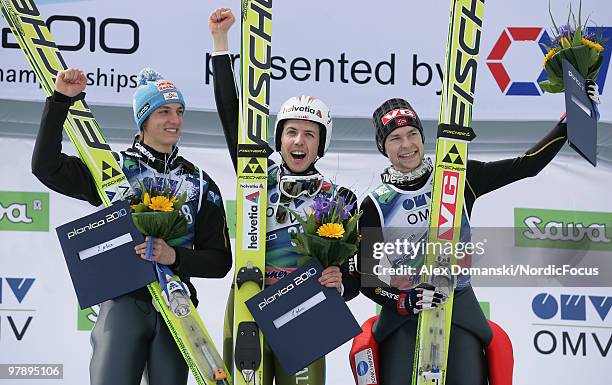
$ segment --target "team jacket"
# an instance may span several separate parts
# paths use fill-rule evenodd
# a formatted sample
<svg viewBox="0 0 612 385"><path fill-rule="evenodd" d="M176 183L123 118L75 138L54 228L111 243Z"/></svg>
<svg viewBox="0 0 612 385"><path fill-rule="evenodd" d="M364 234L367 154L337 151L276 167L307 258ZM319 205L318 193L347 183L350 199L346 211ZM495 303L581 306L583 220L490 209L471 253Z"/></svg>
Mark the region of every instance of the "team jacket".
<svg viewBox="0 0 612 385"><path fill-rule="evenodd" d="M431 172L416 180L409 188L383 184L366 197L361 204L362 215L359 225L362 230L368 229L368 236L363 238L361 250L373 250L373 243L385 241L381 227L396 227L412 233L405 236L425 237L428 224L428 211L431 194ZM473 206L477 198L516 181L537 175L557 154L565 142L567 135L567 125L559 122L541 141L519 157L489 162L483 162L475 160L468 160L461 233L461 237L464 241L469 239L469 222ZM361 279L361 292L383 307L377 332L386 336L405 321L405 317L399 315L397 308L397 300L402 291L368 274ZM372 272L372 267L380 262L369 253L363 252L358 259L358 272ZM462 276L458 281L458 291L469 287L469 277ZM461 314L453 309L453 322L461 320L455 314ZM475 299L469 303L474 309L478 309L477 303ZM394 260L385 263L393 265ZM465 322L471 322L468 315Z"/></svg>
<svg viewBox="0 0 612 385"><path fill-rule="evenodd" d="M287 275L298 267L298 260L304 256L292 252L291 232L302 231L301 227L292 214L285 223L277 223L275 214L279 204L280 194L278 183L278 177L280 166L269 160L268 175L268 192L266 232L266 284L273 284ZM215 99L231 158L236 170L237 162L237 155L239 107L235 81L229 55L215 55L212 59L214 78ZM347 301L358 295L358 278L350 273L349 261L340 267L343 274L342 281L344 288L343 296ZM312 203L314 198L303 196L289 201L289 208L296 212L304 212ZM348 189L342 187L338 187L340 195L344 196L347 202L356 203L356 195ZM322 189L323 194L330 190Z"/></svg>
<svg viewBox="0 0 612 385"><path fill-rule="evenodd" d="M182 210L188 220L188 235L168 242L176 251L176 262L169 267L189 285L194 303L198 303L195 289L189 281L189 277L214 278L224 277L231 268L232 263L231 252L222 197L216 184L207 174L176 154L162 154L141 143L137 143L132 147L120 153L113 153L137 195L142 181L146 185L160 185L166 179L176 188L180 188L179 195L186 191L188 198ZM61 152L62 128L71 102L70 98L56 92L46 100L32 159L32 173L47 187L61 194L86 201L95 206L102 205L92 178L84 163L77 157L67 155ZM146 287L131 293L140 298L149 296Z"/></svg>

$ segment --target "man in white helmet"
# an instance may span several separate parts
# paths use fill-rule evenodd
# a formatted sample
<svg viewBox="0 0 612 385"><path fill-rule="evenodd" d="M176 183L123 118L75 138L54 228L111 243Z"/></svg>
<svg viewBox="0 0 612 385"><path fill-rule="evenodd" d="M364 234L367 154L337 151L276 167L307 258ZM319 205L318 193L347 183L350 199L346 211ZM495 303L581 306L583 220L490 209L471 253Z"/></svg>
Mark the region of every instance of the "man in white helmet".
<svg viewBox="0 0 612 385"><path fill-rule="evenodd" d="M294 253L290 235L301 230L300 225L288 209L298 213L311 205L318 194L330 194L333 185L325 180L315 167L316 160L323 156L328 148L332 132L332 122L330 110L321 100L311 96L296 96L287 100L280 108L275 126L274 137L274 147L281 155L282 161L280 165L270 161L268 172L268 181L266 261L266 285L273 284L298 268L298 260L304 256ZM228 47L227 33L236 19L228 8L219 8L212 12L208 20L213 42L214 51L212 60L216 103L235 169L237 162L238 124L238 99ZM318 385L325 383L325 362L323 357L292 377L287 375L266 345L264 351L264 384L291 385L299 383ZM323 271L320 283L328 287L336 287L348 301L358 294L358 280L348 274L349 270L347 263L342 266L330 266ZM224 347L224 357L228 368L233 366L232 354L233 292L231 292L226 312L226 333ZM340 194L354 207L357 198L353 192L337 185Z"/></svg>

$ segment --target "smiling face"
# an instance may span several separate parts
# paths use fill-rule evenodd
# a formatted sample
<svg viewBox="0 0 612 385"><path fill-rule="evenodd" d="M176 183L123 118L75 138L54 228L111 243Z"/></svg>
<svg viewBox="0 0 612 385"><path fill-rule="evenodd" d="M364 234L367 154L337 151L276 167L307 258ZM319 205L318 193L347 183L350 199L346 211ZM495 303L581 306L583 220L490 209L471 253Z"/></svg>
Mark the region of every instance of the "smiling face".
<svg viewBox="0 0 612 385"><path fill-rule="evenodd" d="M392 131L387 137L384 144L386 153L393 166L397 171L404 172L408 172L416 168L421 162L424 156L424 147L421 135L418 129L412 126L403 126Z"/></svg>
<svg viewBox="0 0 612 385"><path fill-rule="evenodd" d="M310 121L295 119L289 119L283 123L283 129L281 137L281 155L287 166L293 173L301 173L307 170L316 159L320 138L320 130L317 123Z"/></svg>
<svg viewBox="0 0 612 385"><path fill-rule="evenodd" d="M179 140L183 123L184 106L178 103L169 103L161 106L151 113L143 123L142 126L144 134L143 139L144 143L157 151L164 153L169 153Z"/></svg>

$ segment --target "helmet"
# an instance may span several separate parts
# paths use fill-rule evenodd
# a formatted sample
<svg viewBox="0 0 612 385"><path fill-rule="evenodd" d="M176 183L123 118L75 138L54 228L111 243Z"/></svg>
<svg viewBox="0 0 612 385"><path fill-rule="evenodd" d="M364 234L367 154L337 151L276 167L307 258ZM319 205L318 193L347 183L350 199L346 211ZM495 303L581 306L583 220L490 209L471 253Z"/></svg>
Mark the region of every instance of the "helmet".
<svg viewBox="0 0 612 385"><path fill-rule="evenodd" d="M397 128L404 126L412 126L418 128L424 144L424 137L423 128L420 119L407 101L398 98L394 98L386 101L373 112L373 122L376 132L376 142L378 149L383 155L387 156L384 147L385 140L391 132Z"/></svg>
<svg viewBox="0 0 612 385"><path fill-rule="evenodd" d="M275 145L275 151L281 151L281 139L284 121L291 119L305 120L314 122L318 124L320 128L320 138L318 150L318 156L321 157L325 154L328 148L332 133L332 120L330 111L326 104L322 101L313 96L307 96L303 95L290 98L282 104L278 113L276 122L274 135Z"/></svg>

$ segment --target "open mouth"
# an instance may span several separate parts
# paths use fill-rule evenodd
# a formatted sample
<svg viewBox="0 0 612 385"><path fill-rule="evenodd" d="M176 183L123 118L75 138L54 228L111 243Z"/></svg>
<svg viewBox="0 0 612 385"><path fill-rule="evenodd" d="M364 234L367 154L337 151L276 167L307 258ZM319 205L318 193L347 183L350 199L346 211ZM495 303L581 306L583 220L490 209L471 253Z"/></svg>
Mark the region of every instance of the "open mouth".
<svg viewBox="0 0 612 385"><path fill-rule="evenodd" d="M290 153L291 157L295 160L303 160L306 156L307 155L303 152L299 151L294 151Z"/></svg>
<svg viewBox="0 0 612 385"><path fill-rule="evenodd" d="M401 154L399 156L400 159L411 159L417 155L417 151L415 151L413 152Z"/></svg>
<svg viewBox="0 0 612 385"><path fill-rule="evenodd" d="M164 129L164 131L169 133L174 134L178 133L178 129L172 128L168 128Z"/></svg>

